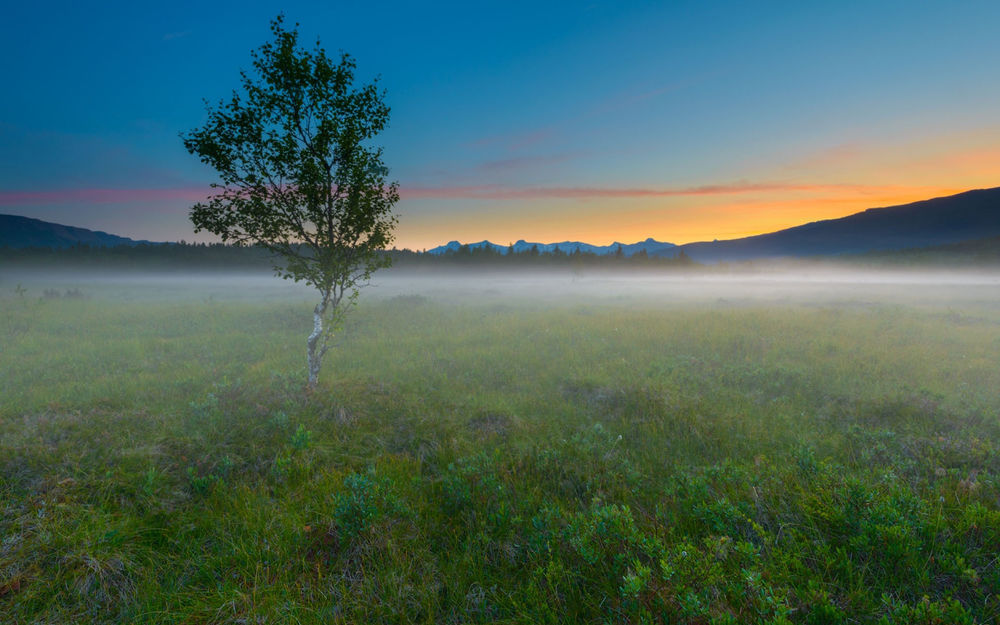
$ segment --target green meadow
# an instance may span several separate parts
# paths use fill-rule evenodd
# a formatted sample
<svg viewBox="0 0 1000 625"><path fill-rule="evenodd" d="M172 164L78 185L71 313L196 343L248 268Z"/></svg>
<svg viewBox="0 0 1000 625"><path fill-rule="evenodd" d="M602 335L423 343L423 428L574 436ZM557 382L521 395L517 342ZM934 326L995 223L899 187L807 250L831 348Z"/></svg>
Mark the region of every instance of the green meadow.
<svg viewBox="0 0 1000 625"><path fill-rule="evenodd" d="M367 290L328 354L318 390L305 395L305 338L311 326L311 294L274 279L255 284L223 279L212 285L175 280L23 280L23 293L6 279L0 290L0 623L861 623L982 624L1000 622L1000 288L995 284L788 284L763 280L737 287L699 275L663 283L608 276L564 276L559 289L486 275L452 285L425 276Z"/></svg>

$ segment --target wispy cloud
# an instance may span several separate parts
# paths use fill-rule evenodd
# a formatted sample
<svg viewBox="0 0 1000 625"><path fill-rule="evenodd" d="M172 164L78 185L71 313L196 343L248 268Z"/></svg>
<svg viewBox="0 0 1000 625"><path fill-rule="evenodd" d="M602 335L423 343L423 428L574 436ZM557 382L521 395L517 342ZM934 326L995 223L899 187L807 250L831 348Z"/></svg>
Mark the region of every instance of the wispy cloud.
<svg viewBox="0 0 1000 625"><path fill-rule="evenodd" d="M468 142L465 147L480 148L499 147L509 152L515 152L536 145L554 137L556 133L555 127L542 127L524 131L501 135L492 135L478 138Z"/></svg>
<svg viewBox="0 0 1000 625"><path fill-rule="evenodd" d="M164 41L168 41L185 37L191 34L192 32L189 28L189 30L167 33L163 35L162 40Z"/></svg>
<svg viewBox="0 0 1000 625"><path fill-rule="evenodd" d="M852 179L939 180L961 181L961 186L970 187L997 184L1000 168L1000 126L989 125L958 132L954 131L920 135L895 135L878 141L868 140L855 140L827 146L794 156L779 167L790 176L800 178L812 176L812 172L823 172L824 176Z"/></svg>
<svg viewBox="0 0 1000 625"><path fill-rule="evenodd" d="M487 172L505 171L509 171L532 167L555 164L565 162L583 156L585 152L573 152L543 156L520 156L483 162L478 167L479 170Z"/></svg>
<svg viewBox="0 0 1000 625"><path fill-rule="evenodd" d="M812 169L827 170L858 162L873 151L873 146L864 144L856 141L842 143L822 148L798 158L794 161L784 166L785 169L803 170Z"/></svg>
<svg viewBox="0 0 1000 625"><path fill-rule="evenodd" d="M679 187L538 186L525 187L494 185L402 186L400 193L403 199L466 199L471 200L598 199L660 198L692 196L764 195L761 201L790 194L809 196L797 201L821 202L823 195L860 197L925 191L930 194L942 191L941 187L906 185L826 184L738 181L733 183ZM212 194L210 189L206 186L193 188L124 189L86 188L34 191L0 191L0 206L10 207L46 204L100 204L172 201L191 203L204 200Z"/></svg>
<svg viewBox="0 0 1000 625"><path fill-rule="evenodd" d="M402 187L401 196L406 199L490 199L513 200L540 199L655 198L660 197L725 195L763 193L852 193L860 195L875 195L891 192L920 190L916 186L906 186L849 184L805 184L770 182L753 183L740 181L735 183L681 187L590 187L509 187L498 185L480 185L425 187Z"/></svg>
<svg viewBox="0 0 1000 625"><path fill-rule="evenodd" d="M661 84L650 88L637 88L618 93L608 98L581 115L577 119L586 119L619 111L664 94L680 91L723 75L727 72L716 71L674 82Z"/></svg>
<svg viewBox="0 0 1000 625"><path fill-rule="evenodd" d="M102 203L138 203L154 201L175 201L196 202L206 199L211 194L209 188L205 186L196 188L121 189L95 188L81 188L35 191L0 191L0 206L79 203L95 204Z"/></svg>
<svg viewBox="0 0 1000 625"><path fill-rule="evenodd" d="M717 71L670 83L662 83L656 86L639 87L615 93L559 121L527 130L516 131L509 134L485 136L468 142L465 146L476 148L501 147L510 152L517 152L551 140L565 134L565 129L579 122L621 111L645 101L669 93L679 91L722 75L724 71Z"/></svg>

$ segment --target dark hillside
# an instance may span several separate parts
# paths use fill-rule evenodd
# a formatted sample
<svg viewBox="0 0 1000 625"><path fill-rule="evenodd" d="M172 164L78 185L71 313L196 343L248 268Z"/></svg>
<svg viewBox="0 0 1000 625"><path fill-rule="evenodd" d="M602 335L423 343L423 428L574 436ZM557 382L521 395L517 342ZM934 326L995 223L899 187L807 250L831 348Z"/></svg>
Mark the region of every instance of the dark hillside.
<svg viewBox="0 0 1000 625"><path fill-rule="evenodd" d="M21 216L0 214L0 247L21 248L34 247L65 248L81 245L108 247L123 245L135 245L139 243L150 243L146 241L139 241L98 231L58 224Z"/></svg>
<svg viewBox="0 0 1000 625"><path fill-rule="evenodd" d="M772 233L733 240L693 243L680 246L693 260L700 262L728 262L766 258L853 254L878 251L936 246L1000 235L1000 188L973 191L892 207L870 209L844 218L814 222Z"/></svg>

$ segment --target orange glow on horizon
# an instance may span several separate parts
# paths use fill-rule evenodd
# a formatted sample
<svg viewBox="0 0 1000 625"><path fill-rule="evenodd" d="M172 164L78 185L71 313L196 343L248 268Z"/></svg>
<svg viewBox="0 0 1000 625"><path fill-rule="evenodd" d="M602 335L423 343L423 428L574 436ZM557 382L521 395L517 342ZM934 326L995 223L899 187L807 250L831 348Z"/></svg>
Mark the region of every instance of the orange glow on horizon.
<svg viewBox="0 0 1000 625"><path fill-rule="evenodd" d="M750 196L697 198L643 199L594 200L566 199L542 201L514 210L478 210L423 218L415 223L404 213L396 246L419 250L429 249L453 240L469 243L487 240L502 245L521 239L546 243L573 240L602 245L618 242L630 243L650 237L675 244L740 238L773 232L815 221L840 218L872 208L892 206L959 193L969 188L920 186L872 188L860 193L857 189L834 193L789 192L754 194Z"/></svg>
<svg viewBox="0 0 1000 625"><path fill-rule="evenodd" d="M559 185L509 188L491 184L448 187L403 187L397 245L414 249L428 249L453 240L476 242L486 239L501 245L521 239L546 243L573 240L602 245L643 240L648 237L677 244L728 239L764 234L816 221L840 218L869 209L900 205L1000 185L1000 125L913 137L883 138L882 142L849 141L796 155L785 163L748 163L744 175L730 178L731 182L672 187L668 186Z"/></svg>
<svg viewBox="0 0 1000 625"><path fill-rule="evenodd" d="M452 240L470 243L487 239L502 246L521 239L540 242L580 241L600 245L643 240L649 237L677 244L739 238L777 231L815 221L840 218L872 208L893 206L1000 185L1000 130L1000 126L965 132L880 143L848 142L787 157L786 162L752 162L740 167L741 175L687 184L616 184L613 177L574 184L554 180L552 184L499 184L487 178L474 184L401 185L395 246L419 250L432 248ZM132 206L144 212L177 213L210 195L212 189L206 185L169 188L69 188L46 190L0 190L0 212L7 207L74 205L92 207Z"/></svg>

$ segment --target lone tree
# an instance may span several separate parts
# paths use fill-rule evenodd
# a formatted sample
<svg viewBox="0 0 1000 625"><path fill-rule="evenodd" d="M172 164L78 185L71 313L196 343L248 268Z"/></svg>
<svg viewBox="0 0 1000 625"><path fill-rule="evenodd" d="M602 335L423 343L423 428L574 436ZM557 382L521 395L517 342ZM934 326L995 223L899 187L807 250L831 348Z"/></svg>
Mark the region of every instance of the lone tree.
<svg viewBox="0 0 1000 625"><path fill-rule="evenodd" d="M231 99L214 107L207 104L208 120L203 127L181 134L186 149L216 170L221 181L211 185L216 190L205 202L196 204L189 214L197 232L206 230L237 246L258 245L275 253L275 271L282 277L304 282L319 290L320 300L315 307L313 329L307 340L308 386L314 389L332 332L339 326L348 307L356 302L359 288L368 282L373 272L392 263L385 250L392 241L396 219L391 210L398 197L398 183L386 183L387 170L382 161L382 150L370 142L387 125L389 109L376 83L354 87L355 59L342 52L338 61L329 57L318 41L311 51L298 46L298 26L286 31L282 15L270 23L274 39L252 53L253 72L241 72L241 89L234 91Z"/></svg>

